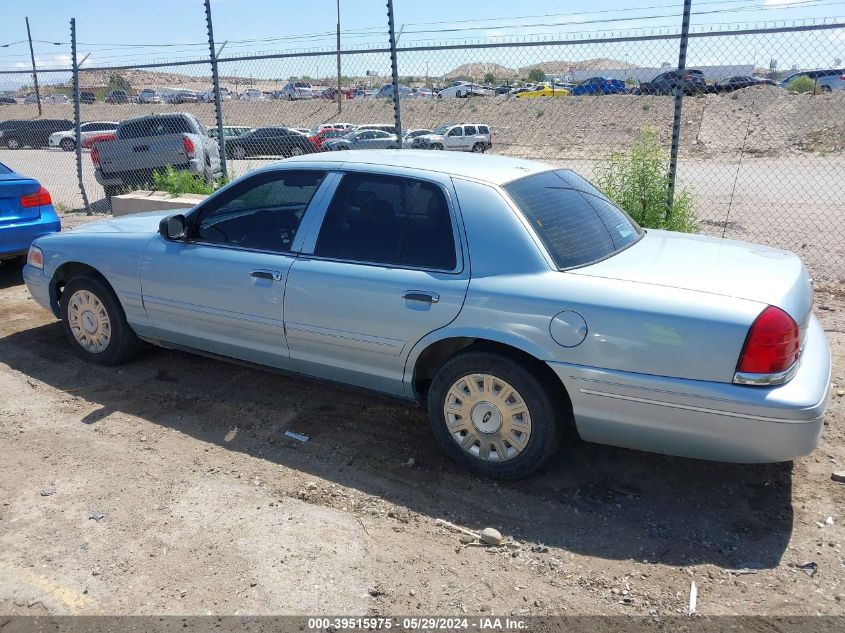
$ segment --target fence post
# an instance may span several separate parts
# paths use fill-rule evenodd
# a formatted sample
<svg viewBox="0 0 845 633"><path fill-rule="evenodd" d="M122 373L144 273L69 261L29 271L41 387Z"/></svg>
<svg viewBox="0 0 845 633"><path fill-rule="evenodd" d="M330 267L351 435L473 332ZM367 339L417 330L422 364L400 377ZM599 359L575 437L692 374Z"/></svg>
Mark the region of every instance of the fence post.
<svg viewBox="0 0 845 633"><path fill-rule="evenodd" d="M683 76L685 72L691 7L692 0L684 0L684 8L679 49L678 71L681 79L676 85L674 92L674 111L671 146L668 182L666 220L671 218L674 200L677 166L677 161L680 141L683 92Z"/></svg>
<svg viewBox="0 0 845 633"><path fill-rule="evenodd" d="M210 60L212 72L212 77L218 139L219 157L221 165L222 177L225 181L228 177L225 144L225 139L223 131L222 103L220 90L217 57L214 41L211 11L210 0L205 0L205 8L210 56Z"/></svg>
<svg viewBox="0 0 845 633"><path fill-rule="evenodd" d="M393 10L393 0L387 0L388 21L391 65L395 126L395 130L399 148L402 149L402 134L398 71L398 66L396 46L395 25Z"/></svg>
<svg viewBox="0 0 845 633"><path fill-rule="evenodd" d="M93 215L84 185L82 166L81 125L81 106L79 70L77 55L75 18L70 19L71 41L72 73L73 73L72 90L74 105L74 121L75 143L76 165L78 184L87 215Z"/></svg>
<svg viewBox="0 0 845 633"><path fill-rule="evenodd" d="M341 38L340 15L340 0L337 0L337 24L336 41L337 55L336 59L337 63L337 94L338 114L342 114L342 103L344 96L341 92Z"/></svg>

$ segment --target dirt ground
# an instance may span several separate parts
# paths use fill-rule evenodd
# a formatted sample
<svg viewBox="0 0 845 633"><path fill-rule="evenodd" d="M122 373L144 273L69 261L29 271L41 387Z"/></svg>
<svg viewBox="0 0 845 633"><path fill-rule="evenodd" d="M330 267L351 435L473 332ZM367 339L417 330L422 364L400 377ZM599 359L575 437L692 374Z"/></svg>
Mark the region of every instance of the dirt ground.
<svg viewBox="0 0 845 633"><path fill-rule="evenodd" d="M135 362L115 369L90 366L72 355L57 321L30 299L15 270L0 271L0 614L495 614L640 614L662 619L685 612L691 581L697 582L699 614L838 615L845 613L845 487L830 480L831 471L845 469L843 406L845 383L845 298L819 292L815 306L830 339L834 361L832 397L821 444L814 453L791 464L730 465L661 456L588 444L572 436L547 471L517 483L497 483L469 475L441 456L428 429L424 412L379 398L172 351L150 348ZM439 518L473 530L494 526L517 545L488 548L464 544L462 534L436 524ZM283 436L288 429L310 437L304 444ZM819 567L812 578L796 566L811 562Z"/></svg>

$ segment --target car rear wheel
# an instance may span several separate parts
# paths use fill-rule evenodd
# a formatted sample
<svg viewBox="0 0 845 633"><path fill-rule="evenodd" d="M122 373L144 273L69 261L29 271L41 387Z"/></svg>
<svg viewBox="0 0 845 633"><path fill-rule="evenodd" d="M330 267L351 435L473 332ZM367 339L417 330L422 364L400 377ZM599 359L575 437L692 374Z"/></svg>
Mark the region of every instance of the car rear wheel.
<svg viewBox="0 0 845 633"><path fill-rule="evenodd" d="M85 275L72 278L63 288L61 300L61 313L63 329L75 353L91 363L107 366L119 364L132 359L140 348L140 341L131 329L126 321L125 315L113 290L102 280L94 276Z"/></svg>
<svg viewBox="0 0 845 633"><path fill-rule="evenodd" d="M472 152L479 153L483 153L486 149L485 145L482 143L475 143L472 148Z"/></svg>
<svg viewBox="0 0 845 633"><path fill-rule="evenodd" d="M436 143L432 145L431 148L435 150L443 150L444 148L442 144Z"/></svg>
<svg viewBox="0 0 845 633"><path fill-rule="evenodd" d="M507 356L488 352L468 352L455 357L445 363L436 374L431 384L428 397L429 416L433 432L443 451L452 459L468 469L494 478L515 479L526 476L540 468L555 453L559 440L559 408L550 393L551 387L537 377L537 372L525 364Z"/></svg>
<svg viewBox="0 0 845 633"><path fill-rule="evenodd" d="M232 152L232 158L240 160L246 158L246 151L244 147L238 145L233 147Z"/></svg>
<svg viewBox="0 0 845 633"><path fill-rule="evenodd" d="M293 156L300 156L304 154L304 150L299 146L294 146L291 148L290 155Z"/></svg>
<svg viewBox="0 0 845 633"><path fill-rule="evenodd" d="M6 144L7 148L13 150L20 149L21 146L19 141L17 139L13 138L9 138L6 140Z"/></svg>
<svg viewBox="0 0 845 633"><path fill-rule="evenodd" d="M60 142L60 146L62 150L67 151L74 151L76 144L74 140L69 138L65 138Z"/></svg>

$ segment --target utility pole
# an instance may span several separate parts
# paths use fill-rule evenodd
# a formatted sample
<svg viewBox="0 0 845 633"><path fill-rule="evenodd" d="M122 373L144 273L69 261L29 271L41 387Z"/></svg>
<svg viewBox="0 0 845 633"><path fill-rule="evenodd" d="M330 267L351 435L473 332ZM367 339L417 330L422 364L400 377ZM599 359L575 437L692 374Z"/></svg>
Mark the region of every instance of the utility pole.
<svg viewBox="0 0 845 633"><path fill-rule="evenodd" d="M70 22L71 38L71 50L73 81L73 87L75 158L78 183L83 202L87 215L93 215L85 189L82 169L81 142L81 114L80 110L81 104L79 68L80 64L77 60L77 42L75 18L71 18Z"/></svg>
<svg viewBox="0 0 845 633"><path fill-rule="evenodd" d="M678 78L674 92L674 111L668 182L666 217L667 220L671 218L673 207L677 166L677 161L680 141L683 94L683 78L685 74L691 7L692 0L684 0L684 9L682 21L682 28L679 49L678 72Z"/></svg>
<svg viewBox="0 0 845 633"><path fill-rule="evenodd" d="M338 114L342 113L342 106L343 96L341 92L341 55L340 51L341 45L340 6L340 0L337 0L337 29L336 36L337 58L337 90Z"/></svg>
<svg viewBox="0 0 845 633"><path fill-rule="evenodd" d="M37 74L30 28L28 17L25 17L26 23L29 46L31 56L33 83L34 81L34 88L36 96L39 117L42 115L42 107Z"/></svg>

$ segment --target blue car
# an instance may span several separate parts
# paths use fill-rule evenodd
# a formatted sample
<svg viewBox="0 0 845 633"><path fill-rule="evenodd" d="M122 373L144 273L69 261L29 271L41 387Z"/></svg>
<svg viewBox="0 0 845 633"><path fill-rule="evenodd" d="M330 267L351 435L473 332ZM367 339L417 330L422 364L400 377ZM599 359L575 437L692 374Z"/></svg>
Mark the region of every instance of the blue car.
<svg viewBox="0 0 845 633"><path fill-rule="evenodd" d="M52 204L50 193L36 180L17 173L0 162L0 261L18 259L26 254L32 241L39 237L60 231L60 220Z"/></svg>
<svg viewBox="0 0 845 633"><path fill-rule="evenodd" d="M601 94L625 94L627 90L624 82L617 79L610 79L603 77L593 77L583 81L577 85L570 89L573 96Z"/></svg>

